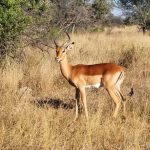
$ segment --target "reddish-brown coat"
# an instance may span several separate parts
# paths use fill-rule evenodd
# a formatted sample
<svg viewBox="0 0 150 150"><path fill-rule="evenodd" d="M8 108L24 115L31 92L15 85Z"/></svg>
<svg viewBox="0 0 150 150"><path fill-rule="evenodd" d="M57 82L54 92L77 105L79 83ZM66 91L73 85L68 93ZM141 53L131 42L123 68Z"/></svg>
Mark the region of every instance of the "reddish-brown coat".
<svg viewBox="0 0 150 150"><path fill-rule="evenodd" d="M86 65L81 64L73 66L72 67L72 71L71 69L72 75L73 76L78 76L80 74L88 76L104 75L107 74L115 74L117 72L122 72L123 70L124 69L120 66L116 64L112 63L102 63L102 64Z"/></svg>

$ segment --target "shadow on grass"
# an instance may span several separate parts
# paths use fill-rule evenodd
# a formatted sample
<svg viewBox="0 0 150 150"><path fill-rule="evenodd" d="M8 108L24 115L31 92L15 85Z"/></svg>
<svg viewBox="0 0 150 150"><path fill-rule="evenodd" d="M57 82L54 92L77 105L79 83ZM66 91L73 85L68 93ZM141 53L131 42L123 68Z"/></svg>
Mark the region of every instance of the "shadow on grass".
<svg viewBox="0 0 150 150"><path fill-rule="evenodd" d="M57 109L62 108L67 110L68 109L73 109L74 107L74 105L70 102L71 103L66 103L59 99L45 98L46 99L35 100L34 103L37 107L45 108L46 107L54 107L52 108Z"/></svg>

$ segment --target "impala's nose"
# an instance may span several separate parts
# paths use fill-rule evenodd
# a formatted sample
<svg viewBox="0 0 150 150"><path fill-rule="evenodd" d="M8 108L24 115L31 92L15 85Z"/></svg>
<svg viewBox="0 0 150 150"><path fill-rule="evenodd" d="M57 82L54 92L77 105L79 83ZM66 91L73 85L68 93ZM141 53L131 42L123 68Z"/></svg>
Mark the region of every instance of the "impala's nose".
<svg viewBox="0 0 150 150"><path fill-rule="evenodd" d="M60 62L60 59L57 57L54 59L58 62Z"/></svg>

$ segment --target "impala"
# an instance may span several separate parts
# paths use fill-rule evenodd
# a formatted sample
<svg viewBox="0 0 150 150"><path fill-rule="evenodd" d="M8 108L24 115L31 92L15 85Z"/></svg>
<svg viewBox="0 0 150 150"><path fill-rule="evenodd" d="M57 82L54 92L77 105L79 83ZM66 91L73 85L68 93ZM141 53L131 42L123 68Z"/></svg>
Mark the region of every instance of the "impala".
<svg viewBox="0 0 150 150"><path fill-rule="evenodd" d="M116 64L112 63L105 63L89 65L80 64L76 65L72 65L68 62L67 57L67 51L72 49L75 42L71 42L70 37L68 33L66 33L68 38L68 40L62 45L60 47L54 39L54 43L56 47L56 59L59 63L60 65L60 69L62 74L70 84L76 88L76 110L75 121L78 117L79 107L80 96L83 103L86 117L88 120L88 113L86 99L86 94L85 89L88 88L93 87L97 88L104 87L108 92L111 97L115 103L115 108L114 112L113 117L116 117L118 113L121 103L125 101L125 99L120 89L121 83L123 82L124 78L124 69Z"/></svg>

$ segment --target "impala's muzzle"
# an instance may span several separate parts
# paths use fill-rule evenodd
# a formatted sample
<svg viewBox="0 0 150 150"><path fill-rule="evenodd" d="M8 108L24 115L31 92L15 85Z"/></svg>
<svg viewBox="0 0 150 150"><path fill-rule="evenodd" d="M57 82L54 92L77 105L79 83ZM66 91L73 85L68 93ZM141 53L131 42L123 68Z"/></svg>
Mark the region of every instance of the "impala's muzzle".
<svg viewBox="0 0 150 150"><path fill-rule="evenodd" d="M62 60L57 57L54 59L58 62L59 62L61 61Z"/></svg>

